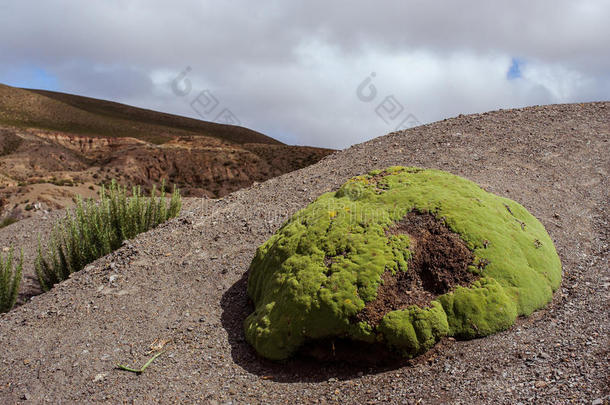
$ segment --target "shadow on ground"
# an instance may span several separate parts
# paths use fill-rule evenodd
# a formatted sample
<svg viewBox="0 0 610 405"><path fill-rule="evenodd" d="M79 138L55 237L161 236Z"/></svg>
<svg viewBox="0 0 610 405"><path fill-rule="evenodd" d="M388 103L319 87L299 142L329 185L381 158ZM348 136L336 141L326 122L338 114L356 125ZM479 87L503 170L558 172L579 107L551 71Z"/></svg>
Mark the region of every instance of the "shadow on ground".
<svg viewBox="0 0 610 405"><path fill-rule="evenodd" d="M40 287L38 278L34 275L25 275L22 280L21 286L18 297L17 301L16 306L22 305L29 301L33 297L41 294L44 292Z"/></svg>
<svg viewBox="0 0 610 405"><path fill-rule="evenodd" d="M343 360L333 359L326 355L326 359L314 358L301 354L292 359L282 362L273 362L258 356L254 349L246 342L243 327L243 323L245 319L253 310L246 293L247 283L247 272L224 293L221 300L222 313L221 322L228 335L228 339L231 346L231 355L234 362L249 372L263 378L279 382L317 382L326 381L332 378L339 380L347 380L369 374L375 374L413 364L405 360L396 361L394 356L392 362L379 366L366 361L360 362L347 362ZM348 345L336 350L344 357L349 355L360 356L365 355L369 358L376 353L369 347L365 348ZM312 349L318 351L333 343L324 342L323 345L317 345Z"/></svg>

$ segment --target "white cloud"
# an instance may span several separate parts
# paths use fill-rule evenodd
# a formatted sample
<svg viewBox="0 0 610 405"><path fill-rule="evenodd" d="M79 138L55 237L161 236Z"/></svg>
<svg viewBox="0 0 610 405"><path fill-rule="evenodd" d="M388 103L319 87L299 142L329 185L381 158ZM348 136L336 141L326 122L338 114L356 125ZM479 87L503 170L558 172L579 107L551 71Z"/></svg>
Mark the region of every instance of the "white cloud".
<svg viewBox="0 0 610 405"><path fill-rule="evenodd" d="M459 2L370 2L345 0L296 2L235 0L230 2L137 0L84 3L73 0L52 0L35 4L29 1L7 0L0 3L0 47L0 82L13 80L15 70L25 66L34 73L38 67L54 77L60 90L106 98L175 113L196 116L188 101L207 88L223 106L229 107L245 125L287 142L323 146L342 147L384 134L394 128L376 115L375 108L389 94L423 123L459 114L534 104L610 99L610 59L605 39L610 37L610 26L605 22L610 12L610 0L537 2L521 0L490 2L479 0ZM181 98L172 93L168 83L186 67L190 66L191 93ZM372 83L378 91L377 99L365 104L356 95L356 87L372 72L377 73ZM507 72L514 57L524 61L519 79L507 80Z"/></svg>
<svg viewBox="0 0 610 405"><path fill-rule="evenodd" d="M583 73L557 64L534 63L530 63L525 65L522 71L524 79L533 84L541 86L549 91L553 98L553 102L557 102L561 103L576 100L588 90L593 83L593 78L585 76Z"/></svg>

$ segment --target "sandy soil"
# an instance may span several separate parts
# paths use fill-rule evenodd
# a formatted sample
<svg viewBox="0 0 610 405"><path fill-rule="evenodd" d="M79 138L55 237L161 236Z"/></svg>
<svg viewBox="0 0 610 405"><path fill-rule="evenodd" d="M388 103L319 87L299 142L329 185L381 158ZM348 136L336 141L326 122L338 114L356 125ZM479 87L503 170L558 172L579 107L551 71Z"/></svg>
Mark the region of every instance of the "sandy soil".
<svg viewBox="0 0 610 405"><path fill-rule="evenodd" d="M317 164L234 193L220 200L187 199L180 217L125 244L119 251L103 258L50 291L0 317L0 403L38 402L223 403L421 403L507 403L602 403L609 400L610 334L608 243L610 102L538 107L463 116L385 136L329 156ZM556 244L564 266L564 280L552 304L504 332L482 339L467 341L445 340L426 356L392 368L369 368L296 359L280 365L259 359L244 340L241 323L249 310L245 293L246 271L255 251L288 217L326 191L334 190L349 177L392 165L414 165L446 170L477 182L489 191L518 201L543 222ZM30 264L38 231L47 233L56 212L46 219L30 218L0 230L0 246L23 245ZM166 350L141 376L116 369L117 362L139 367L159 348Z"/></svg>

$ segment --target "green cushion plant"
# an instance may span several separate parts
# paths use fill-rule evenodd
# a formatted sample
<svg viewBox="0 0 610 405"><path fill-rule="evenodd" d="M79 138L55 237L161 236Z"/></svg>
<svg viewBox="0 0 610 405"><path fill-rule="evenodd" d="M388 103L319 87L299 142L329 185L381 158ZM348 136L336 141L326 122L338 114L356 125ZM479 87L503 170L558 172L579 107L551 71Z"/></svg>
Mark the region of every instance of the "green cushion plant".
<svg viewBox="0 0 610 405"><path fill-rule="evenodd" d="M471 181L442 171L407 167L392 167L352 178L337 191L324 194L289 220L267 241L259 247L250 267L248 293L256 308L244 322L246 338L262 356L276 360L287 359L306 343L320 339L342 338L371 343L382 343L406 357L413 357L429 349L442 337L473 338L487 335L509 328L519 315L528 315L547 304L561 281L561 264L551 239L540 222L517 202L487 192ZM458 237L471 254L466 270L473 279L466 285L456 285L441 294L435 294L425 306L412 305L389 311L375 324L361 316L364 309L376 301L385 273L397 277L412 270L416 241L409 235L389 231L410 213L430 214Z"/></svg>

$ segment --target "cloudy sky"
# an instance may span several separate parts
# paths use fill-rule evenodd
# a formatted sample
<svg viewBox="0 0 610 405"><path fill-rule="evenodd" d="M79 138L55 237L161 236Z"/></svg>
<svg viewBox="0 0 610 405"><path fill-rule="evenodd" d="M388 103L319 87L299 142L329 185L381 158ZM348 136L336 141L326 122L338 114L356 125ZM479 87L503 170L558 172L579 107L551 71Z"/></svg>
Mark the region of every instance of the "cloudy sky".
<svg viewBox="0 0 610 405"><path fill-rule="evenodd" d="M467 113L538 104L610 100L610 56L607 41L610 36L610 0L500 1L476 0L456 2L442 1L255 1L241 0L209 1L111 0L100 1L54 0L1 0L0 9L0 82L14 86L48 89L117 101L137 106L214 121L239 123L288 143L342 148L401 128Z"/></svg>

